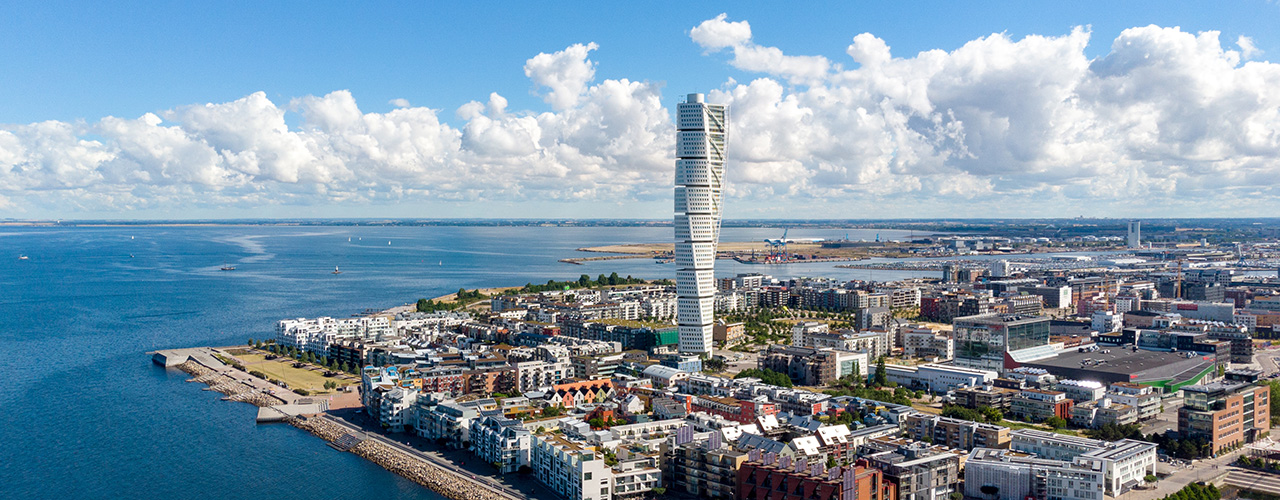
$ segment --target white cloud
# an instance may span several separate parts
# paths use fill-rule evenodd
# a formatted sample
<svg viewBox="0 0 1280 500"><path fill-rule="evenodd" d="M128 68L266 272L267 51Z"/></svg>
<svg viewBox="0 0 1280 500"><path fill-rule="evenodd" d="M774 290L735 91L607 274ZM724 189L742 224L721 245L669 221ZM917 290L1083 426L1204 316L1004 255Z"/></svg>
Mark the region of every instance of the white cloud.
<svg viewBox="0 0 1280 500"><path fill-rule="evenodd" d="M1263 51L1257 47L1251 37L1240 35L1237 39L1236 43L1238 47L1240 47L1242 57L1246 60L1252 60L1263 54Z"/></svg>
<svg viewBox="0 0 1280 500"><path fill-rule="evenodd" d="M526 62L524 69L526 75L538 86L551 90L542 97L557 110L566 109L574 105L585 90L587 85L594 77L595 63L587 59L589 52L598 49L597 43L575 44L561 51L551 54L541 53Z"/></svg>
<svg viewBox="0 0 1280 500"><path fill-rule="evenodd" d="M1261 52L1245 37L1225 48L1217 32L1190 33L1151 25L1124 30L1101 58L1084 55L1092 34L1081 27L1059 36L985 36L952 49L897 56L886 42L867 32L851 37L843 64L753 43L750 24L720 15L689 30L690 39L710 53L731 48L730 66L757 74L741 83L731 78L708 99L733 105L728 186L730 216L785 216L1074 215L1109 209L1150 214L1225 214L1242 207L1269 215L1280 193L1280 65L1250 60ZM550 111L516 110L495 91L446 112L395 99L388 113L365 112L346 89L275 104L261 91L230 102L183 106L130 119L110 116L94 122L46 122L0 126L0 207L11 213L105 213L137 210L332 204L347 206L417 200L527 203L548 200L583 201L583 217L600 203L645 203L670 197L674 129L659 84L627 79L594 80L593 42L531 57L523 67Z"/></svg>
<svg viewBox="0 0 1280 500"><path fill-rule="evenodd" d="M407 99L401 98L395 98L388 101L388 104L398 108L406 108L411 107L411 103Z"/></svg>

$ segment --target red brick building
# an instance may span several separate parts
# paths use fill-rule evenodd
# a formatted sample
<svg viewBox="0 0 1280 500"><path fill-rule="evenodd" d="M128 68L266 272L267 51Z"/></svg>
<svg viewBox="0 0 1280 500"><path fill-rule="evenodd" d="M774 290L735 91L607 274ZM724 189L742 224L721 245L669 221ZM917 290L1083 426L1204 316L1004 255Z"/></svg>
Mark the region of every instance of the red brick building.
<svg viewBox="0 0 1280 500"><path fill-rule="evenodd" d="M702 411L723 417L730 420L744 424L755 423L757 416L774 415L778 413L777 405L773 403L765 403L726 397L698 396L692 398L689 408L690 412Z"/></svg>
<svg viewBox="0 0 1280 500"><path fill-rule="evenodd" d="M762 456L757 449L751 453L752 460L745 463L738 471L736 488L734 498L738 500L897 500L897 486L886 480L879 469L868 468L866 462L861 460L852 467L827 469L823 462L806 463L803 459L793 461L788 457Z"/></svg>

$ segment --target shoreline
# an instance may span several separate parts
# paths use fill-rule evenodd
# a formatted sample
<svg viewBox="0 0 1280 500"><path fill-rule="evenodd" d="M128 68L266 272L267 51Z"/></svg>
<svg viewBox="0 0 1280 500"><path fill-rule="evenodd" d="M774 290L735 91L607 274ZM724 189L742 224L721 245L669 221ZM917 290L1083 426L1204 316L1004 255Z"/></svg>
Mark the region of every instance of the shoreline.
<svg viewBox="0 0 1280 500"><path fill-rule="evenodd" d="M223 401L241 402L251 404L259 408L259 412L274 410L281 415L272 421L282 421L322 439L338 451L350 452L451 500L518 500L511 494L428 461L408 454L376 439L359 439L354 432L341 425L329 420L324 412L292 416L284 410L299 398L286 401L277 395L268 393L248 381L232 376L229 372L237 371L215 359L206 360L222 366L207 366L193 355L176 364L162 363L154 358L155 353L183 351L183 349L153 351L153 361L166 369L173 368L192 376L186 382L206 383L206 390L224 394Z"/></svg>

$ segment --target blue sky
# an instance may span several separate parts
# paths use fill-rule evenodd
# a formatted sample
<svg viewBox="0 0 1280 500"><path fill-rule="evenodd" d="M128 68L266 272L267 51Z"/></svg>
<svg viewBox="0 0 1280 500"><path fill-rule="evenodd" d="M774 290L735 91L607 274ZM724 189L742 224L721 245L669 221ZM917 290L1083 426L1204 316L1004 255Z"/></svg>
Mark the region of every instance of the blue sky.
<svg viewBox="0 0 1280 500"><path fill-rule="evenodd" d="M505 98L504 112L487 118L523 130L518 118L591 111L589 89L567 109L556 109L526 73L527 63L538 54L556 55L579 43L597 47L567 55L592 71L587 87L609 81L647 82L666 113L686 92L721 90L723 99L751 106L747 85L762 78L779 84L778 104L794 97L814 122L822 115L814 89L850 88L846 79L803 77L733 59L733 47L710 48L691 39L689 30L725 12L725 23L749 21L751 46L775 48L788 56L819 56L847 71L862 67L845 52L857 34L869 33L891 48L893 58L911 59L924 50L952 51L997 32L1013 43L1033 34L1068 39L1075 27L1087 27L1082 61L1105 58L1125 30L1154 24L1189 36L1216 30L1223 49L1241 52L1239 36L1251 41L1250 57L1238 57L1237 69L1280 53L1280 5L1262 0L1219 4L1151 2L1030 3L1026 2L808 3L800 5L757 2L672 4L547 3L410 3L366 8L354 3L256 2L155 5L123 2L8 2L0 7L0 122L16 139L0 140L0 217L204 217L220 214L418 216L427 211L445 216L667 216L669 197L658 170L665 131L654 121L636 126L655 134L647 149L614 156L606 146L582 166L557 157L535 170L547 172L499 186L452 186L428 176L383 183L384 175L362 177L350 157L325 158L356 172L320 173L311 179L264 175L269 166L237 163L254 140L225 141L228 130L194 125L193 105L236 103L258 92L280 110L290 132L312 129L295 100L346 90L362 113L389 113L396 98L435 111L434 118L462 140L457 149L467 154L469 119L457 111L469 102L490 103L490 92ZM1214 138L1201 151L1154 160L1141 142L1097 147L1147 151L1116 156L1082 153L1050 158L1023 158L1019 143L1002 149L1019 162L997 169L987 164L1004 162L973 142L976 114L953 119L936 103L914 120L939 119L971 133L953 136L961 154L930 152L937 162L906 160L899 149L871 176L864 162L846 165L801 146L742 153L746 183L729 195L751 209L729 210L729 216L806 216L815 204L832 207L838 216L942 216L965 204L968 215L1015 215L1001 206L975 207L974 196L929 186L932 173L946 166L962 177L939 181L952 186L973 181L974 188L1011 203L1032 199L1054 201L1068 216L1093 209L1136 215L1206 210L1186 207L1178 197L1207 193L1224 208L1244 196L1273 196L1272 188L1253 181L1277 168L1271 142L1251 140L1243 166L1221 164L1227 154L1210 145L1233 141ZM130 158L131 137L100 122L105 116L135 121L150 112L162 120L148 126L171 129L222 157L210 160L217 182L202 173L176 174L190 158ZM1143 171L1122 176L1128 190L1093 197L1089 179L1103 166L1070 175L1022 177L1070 167L1064 161L1118 165ZM523 156L472 158L450 152L450 176L464 176L530 161ZM1156 205L1133 203L1167 171L1181 171L1188 177ZM96 159L51 158L78 141L90 141ZM1194 176L1229 168L1241 173L1238 184L1203 182ZM744 113L736 119L748 137L760 138L763 115ZM52 120L74 129L59 142L32 124ZM545 121L535 156L545 160L556 145ZM1266 109L1273 105L1270 94L1252 87L1237 89ZM56 175L79 168L102 182L71 182ZM1275 132L1276 121L1264 113L1252 133ZM846 101L841 109L873 109L872 101ZM1078 130L1064 144L1085 152ZM998 79L982 82L984 92L1001 93ZM886 125L887 142L901 141L902 133ZM919 207L885 212L886 202ZM605 177L630 185L599 188ZM833 168L846 172L841 179L823 178ZM1041 144L1029 149L1055 152L1061 147ZM310 151L315 156L333 148L328 142ZM1090 90L1068 89L1067 94L1099 95ZM634 177L626 168L646 158ZM430 159L420 159L421 169L434 169ZM1159 43L1186 47L1168 36ZM1089 107L1090 116L1114 114ZM1268 82L1270 70L1251 76ZM1168 121L1159 130L1183 130ZM592 148L566 140L579 152ZM1196 166L1207 156L1220 163Z"/></svg>

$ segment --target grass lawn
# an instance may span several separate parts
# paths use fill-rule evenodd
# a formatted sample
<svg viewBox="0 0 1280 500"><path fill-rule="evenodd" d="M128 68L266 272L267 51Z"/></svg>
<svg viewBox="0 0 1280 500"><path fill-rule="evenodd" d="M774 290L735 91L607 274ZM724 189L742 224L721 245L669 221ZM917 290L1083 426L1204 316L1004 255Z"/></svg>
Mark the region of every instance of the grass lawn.
<svg viewBox="0 0 1280 500"><path fill-rule="evenodd" d="M314 371L303 368L292 368L292 362L280 357L275 360L266 360L264 355L256 354L246 354L236 356L244 362L247 371L258 371L264 373L270 378L283 381L292 389L301 388L316 393L330 394L337 391L325 391L323 387L325 382L332 381L337 382L341 386L353 385L357 382L345 380L338 377L324 377L322 371Z"/></svg>

